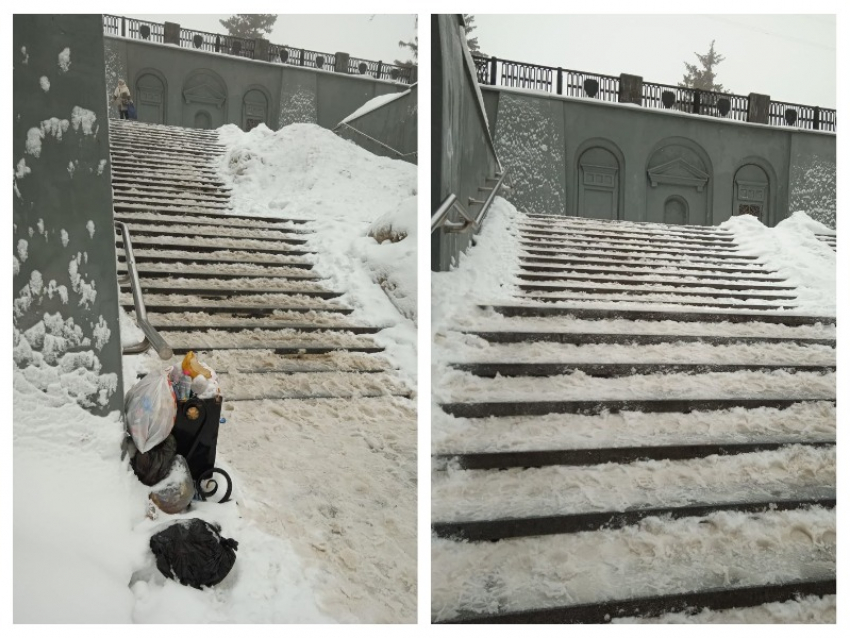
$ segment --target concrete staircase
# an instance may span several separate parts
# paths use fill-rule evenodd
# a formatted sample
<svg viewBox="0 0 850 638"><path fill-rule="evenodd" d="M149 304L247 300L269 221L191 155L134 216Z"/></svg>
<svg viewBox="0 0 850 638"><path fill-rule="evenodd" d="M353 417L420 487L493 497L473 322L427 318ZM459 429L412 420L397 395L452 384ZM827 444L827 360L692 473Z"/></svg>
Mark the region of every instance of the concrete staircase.
<svg viewBox="0 0 850 638"><path fill-rule="evenodd" d="M415 570L415 406L410 389L399 377L372 336L382 328L350 320L351 308L337 300L345 291L331 290L313 270L315 253L310 220L254 217L233 214L228 188L217 175L217 165L224 150L214 131L110 120L115 220L128 223L149 320L173 348L175 358L161 365L176 365L190 349L217 371L224 400L218 450L235 473L236 485L252 497L246 505L264 530L292 541L344 584L344 599L351 605L360 598L371 600L355 614L363 619L415 618L415 592L401 573ZM364 501L360 478L374 473L392 488L371 479L370 502ZM119 303L133 316L133 301L129 286L123 286ZM121 235L117 235L118 273L127 273ZM395 535L380 547L368 541L373 534L384 536ZM352 571L353 561L366 566Z"/></svg>
<svg viewBox="0 0 850 638"><path fill-rule="evenodd" d="M520 221L521 262L511 299L495 300L448 339L452 362L433 379L440 405L434 413L432 503L432 617L435 622L608 622L615 618L656 617L668 612L752 606L835 593L835 319L795 313L795 289L751 255L741 254L732 235L717 228L634 223L528 215Z"/></svg>

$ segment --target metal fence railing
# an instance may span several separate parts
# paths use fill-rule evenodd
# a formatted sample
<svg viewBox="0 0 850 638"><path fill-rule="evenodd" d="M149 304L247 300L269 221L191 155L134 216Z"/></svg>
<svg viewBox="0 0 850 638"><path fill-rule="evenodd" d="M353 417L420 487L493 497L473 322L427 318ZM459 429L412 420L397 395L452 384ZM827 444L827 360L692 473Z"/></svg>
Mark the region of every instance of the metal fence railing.
<svg viewBox="0 0 850 638"><path fill-rule="evenodd" d="M179 31L179 47L238 56L250 59L257 59L257 40L188 29L181 27ZM268 59L261 61L333 71L336 71L336 54L321 52L268 43ZM103 14L104 34L161 43L165 41L165 25L124 17ZM415 82L415 67L398 65L358 58L349 58L347 73L358 75L367 75L374 78L408 84Z"/></svg>
<svg viewBox="0 0 850 638"><path fill-rule="evenodd" d="M593 98L611 102L619 102L620 77L514 61L493 57L473 55L478 82L484 85L512 87L572 97ZM698 90L692 88L642 81L641 102L644 107L744 121L749 121L749 96ZM767 124L778 126L787 126L811 130L836 131L836 110L770 100Z"/></svg>

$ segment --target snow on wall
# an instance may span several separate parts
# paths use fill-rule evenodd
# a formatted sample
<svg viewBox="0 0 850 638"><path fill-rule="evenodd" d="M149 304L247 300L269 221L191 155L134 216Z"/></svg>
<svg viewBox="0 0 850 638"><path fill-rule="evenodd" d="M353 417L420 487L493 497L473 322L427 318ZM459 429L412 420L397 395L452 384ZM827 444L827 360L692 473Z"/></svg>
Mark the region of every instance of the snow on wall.
<svg viewBox="0 0 850 638"><path fill-rule="evenodd" d="M544 214L562 214L566 209L566 196L564 182L565 159L564 152L563 123L555 117L554 102L515 96L504 92L500 97L494 144L502 165L510 167L509 181L514 190L509 197L510 201L526 212Z"/></svg>
<svg viewBox="0 0 850 638"><path fill-rule="evenodd" d="M317 97L315 92L303 86L298 86L293 92L287 92L285 85L281 92L280 109L278 124L278 129L296 123L317 123L318 117Z"/></svg>
<svg viewBox="0 0 850 638"><path fill-rule="evenodd" d="M789 199L789 213L793 211L804 211L811 217L832 229L836 229L836 163L813 155L808 163L798 166L792 166Z"/></svg>

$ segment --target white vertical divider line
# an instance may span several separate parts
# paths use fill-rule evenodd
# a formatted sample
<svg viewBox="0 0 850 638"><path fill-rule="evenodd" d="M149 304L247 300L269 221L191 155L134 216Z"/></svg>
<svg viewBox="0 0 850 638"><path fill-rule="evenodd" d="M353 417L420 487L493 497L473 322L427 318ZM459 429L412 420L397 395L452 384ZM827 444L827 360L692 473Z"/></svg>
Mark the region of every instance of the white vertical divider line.
<svg viewBox="0 0 850 638"><path fill-rule="evenodd" d="M430 220L434 204L431 200L431 13L420 13L418 23L419 46L418 55L418 142L418 239L418 349L418 429L417 433L418 487L417 550L418 594L418 624L426 626L430 624L431 573L430 542L431 465L430 461L431 439L431 317Z"/></svg>

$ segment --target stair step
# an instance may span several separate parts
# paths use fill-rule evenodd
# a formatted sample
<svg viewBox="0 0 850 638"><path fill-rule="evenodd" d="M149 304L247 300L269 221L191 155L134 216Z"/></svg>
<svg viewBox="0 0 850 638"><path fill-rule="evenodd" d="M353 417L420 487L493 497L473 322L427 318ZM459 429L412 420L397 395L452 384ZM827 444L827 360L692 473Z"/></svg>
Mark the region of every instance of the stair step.
<svg viewBox="0 0 850 638"><path fill-rule="evenodd" d="M603 232L578 228L568 229L555 229L545 225L527 224L519 226L520 233L551 237L570 237L607 240L629 240L634 239L658 244L686 242L704 246L714 246L723 247L734 243L732 236L712 239L706 239L689 235L680 235L626 231Z"/></svg>
<svg viewBox="0 0 850 638"><path fill-rule="evenodd" d="M489 615L481 614L465 614L443 623L472 624L490 623L507 624L605 624L616 618L647 618L699 609L719 610L752 607L766 604L798 600L803 597L835 595L836 591L836 579L798 580L786 583L716 588L680 593L614 600L567 606L533 609Z"/></svg>
<svg viewBox="0 0 850 638"><path fill-rule="evenodd" d="M579 256L573 257L536 257L520 255L521 262L520 266L523 270L535 272L566 272L580 268L584 268L592 266L611 268L603 272L614 273L645 272L655 272L667 269L674 274L679 271L694 271L699 274L712 275L716 273L742 273L760 276L777 272L763 267L743 266L735 266L712 264L699 265L694 262L677 262L673 265L669 262L645 261L638 263L613 259L600 260L596 259L586 259ZM690 273L689 276L697 276Z"/></svg>
<svg viewBox="0 0 850 638"><path fill-rule="evenodd" d="M215 331L237 332L255 330L294 330L300 332L348 332L354 334L375 334L384 328L373 326L332 325L317 323L302 323L282 322L276 323L266 320L261 323L173 323L149 318L152 325L159 330L196 332Z"/></svg>
<svg viewBox="0 0 850 638"><path fill-rule="evenodd" d="M496 312L509 317L570 316L579 319L618 319L656 321L697 322L721 322L726 321L734 323L750 322L777 323L789 326L815 325L820 324L833 325L837 320L833 317L824 317L801 315L761 313L749 313L687 312L634 309L621 309L559 306L519 305L512 306L504 305L480 305L484 309L492 307Z"/></svg>
<svg viewBox="0 0 850 638"><path fill-rule="evenodd" d="M520 242L523 256L530 255L563 258L575 257L584 258L592 257L617 259L623 261L639 261L649 259L661 259L665 261L677 263L681 261L697 264L708 264L712 263L760 266L765 265L756 261L758 256L719 253L697 252L654 251L647 250L635 251L627 251L609 250L598 246L593 249L584 249L580 246L564 246L557 248L542 248L537 245L531 245L527 242Z"/></svg>
<svg viewBox="0 0 850 638"><path fill-rule="evenodd" d="M530 214L526 212L525 217L543 222L552 222L566 225L570 224L576 226L604 226L615 227L623 230L638 229L649 231L666 231L687 232L695 234L709 234L725 236L734 236L731 232L722 230L715 226L699 225L676 225L651 222L615 220L592 218L587 218L559 215Z"/></svg>
<svg viewBox="0 0 850 638"><path fill-rule="evenodd" d="M314 219L302 218L265 217L252 215L229 214L221 215L222 222L228 222L235 223L241 220L255 222L259 222L263 224L303 224L312 222ZM181 209L179 214L191 217L201 217L207 219L216 217L215 213L197 211L189 209ZM141 211L152 214L161 214L168 215L174 213L171 209L165 210L161 207L157 208L145 207L141 205L137 205ZM193 220L185 220L188 226Z"/></svg>
<svg viewBox="0 0 850 638"><path fill-rule="evenodd" d="M366 396L410 396L410 391L395 379L393 374L385 372L374 374L363 374L359 372L344 372L338 371L334 374L322 373L285 374L264 372L260 373L231 373L219 375L221 391L228 401L239 401L269 399L279 400L290 399L304 399L334 397L340 398Z"/></svg>
<svg viewBox="0 0 850 638"><path fill-rule="evenodd" d="M772 372L781 371L792 373L803 372L827 374L836 372L836 366L769 364L754 363L750 364L732 364L628 363L589 364L585 363L485 363L450 363L450 367L482 377L494 378L498 375L505 377L530 376L534 377L563 375L580 372L588 376L607 378L624 377L636 375L732 373L744 371Z"/></svg>
<svg viewBox="0 0 850 638"><path fill-rule="evenodd" d="M186 286L178 285L174 282L170 284L158 284L141 281L141 288L144 293L181 294L196 296L202 298L233 297L268 294L303 295L309 297L315 297L323 299L332 299L340 297L345 293L320 289L300 288L271 288L235 287L231 288L223 287ZM130 288L130 283L122 284L121 288Z"/></svg>
<svg viewBox="0 0 850 638"><path fill-rule="evenodd" d="M202 228L187 228L185 223L182 229L175 229L154 227L150 228L143 225L134 224L127 224L131 232L131 238L142 237L154 237L167 236L186 237L190 235L199 238L210 238L249 239L254 241L281 244L302 245L307 243L307 239L290 236L274 236L270 230L266 236L248 235L222 229L209 230Z"/></svg>
<svg viewBox="0 0 850 638"><path fill-rule="evenodd" d="M321 355L340 351L373 354L384 352L384 348L379 346L335 345L308 345L295 343L285 346L268 344L253 346L241 345L229 346L213 345L207 346L201 343L185 346L173 346L172 349L175 355L184 355L189 352L204 353L212 351L247 350L267 351L276 355ZM228 400L234 399L228 396Z"/></svg>
<svg viewBox="0 0 850 638"><path fill-rule="evenodd" d="M702 296L714 298L782 300L791 300L796 299L798 295L780 294L767 295L762 292L748 292L753 290L745 285L739 287L740 292L731 291L727 285L720 284L701 290L702 285L697 283L681 283L670 286L673 290L666 290L667 283L661 282L635 282L632 286L628 280L621 282L611 282L615 285L607 287L594 286L599 280L582 285L580 283L548 284L517 284L517 288L526 292L556 292L560 291L579 292L598 294L625 293L638 295L647 294L659 294L689 296ZM770 287L762 287L762 290L776 290ZM678 290L677 287L686 287L688 290ZM638 287L642 283L646 283L645 287ZM794 290L794 288L786 288L783 290Z"/></svg>
<svg viewBox="0 0 850 638"><path fill-rule="evenodd" d="M154 265L137 265L136 269L141 279L170 279L176 277L189 280L226 279L278 279L302 281L324 281L325 279L311 272L306 272L302 269L292 269L284 267L276 268L261 268L255 271L251 270L229 270L194 268L184 266L177 270L172 266L165 265L160 269L155 268ZM118 267L118 275L127 275L126 262L119 262ZM259 272L266 269L270 272ZM218 263L217 268L223 266Z"/></svg>
<svg viewBox="0 0 850 638"><path fill-rule="evenodd" d="M641 241L586 239L569 237L561 239L555 239L535 236L524 233L520 235L520 245L529 246L539 249L567 249L579 251L589 249L622 252L637 252L651 254L655 253L679 255L709 256L727 258L748 258L741 256L738 246L732 244L722 247L693 245L687 242L671 242L667 244L659 244Z"/></svg>
<svg viewBox="0 0 850 638"><path fill-rule="evenodd" d="M575 345L600 344L623 344L650 345L682 342L695 343L703 343L712 345L767 344L823 345L835 348L836 343L835 339L827 339L784 337L730 336L659 334L589 333L555 332L485 331L465 332L494 343L552 342Z"/></svg>
<svg viewBox="0 0 850 638"><path fill-rule="evenodd" d="M174 151L178 154L189 153L202 158L216 157L222 155L225 149L221 144L215 142L189 138L175 139L169 136L160 136L113 134L110 138L110 144L118 153L125 149L145 151L152 149L161 153Z"/></svg>
<svg viewBox="0 0 850 638"><path fill-rule="evenodd" d="M131 235L133 246L142 246L149 249L180 250L193 253L198 252L237 251L249 251L260 254L285 255L297 256L311 254L315 252L298 248L276 248L265 246L259 241L252 243L253 239L235 240L231 243L222 241L218 243L202 238L186 236L176 237L170 241L153 239L147 236L140 236L136 237ZM123 236L116 236L116 245L123 245Z"/></svg>
<svg viewBox="0 0 850 638"><path fill-rule="evenodd" d="M184 157L192 160L196 159L209 162L213 158L224 153L223 147L210 146L202 149L198 149L169 144L164 141L143 143L136 141L126 141L120 138L111 138L110 143L110 152L114 154L140 152L150 159L160 158L158 157L173 159Z"/></svg>
<svg viewBox="0 0 850 638"><path fill-rule="evenodd" d="M691 301L684 299L659 299L636 296L632 297L625 296L621 297L607 296L594 297L577 295L573 296L552 296L527 294L518 296L516 300L542 301L552 303L574 302L597 303L627 303L639 305L662 305L692 307L705 307L715 309L779 310L784 309L794 309L797 305L790 303L729 303L709 301Z"/></svg>
<svg viewBox="0 0 850 638"><path fill-rule="evenodd" d="M537 289L544 290L556 288L563 288L567 286L556 286L556 282L600 282L626 286L643 284L676 287L699 288L707 288L731 290L786 291L796 290L794 286L764 285L741 282L745 279L752 281L772 281L781 282L786 281L778 278L748 278L726 277L727 281L712 281L716 279L723 279L723 276L708 276L704 278L699 278L689 274L690 281L674 280L660 278L654 279L639 277L647 273L634 272L621 274L639 275L626 278L612 278L620 273L604 271L592 271L598 273L606 273L608 277L577 274L533 274L521 273L515 276L520 280L529 281L552 282L545 286L529 287L524 284L520 286L524 289ZM659 276L667 274L659 272Z"/></svg>
<svg viewBox="0 0 850 638"><path fill-rule="evenodd" d="M624 464L649 460L686 460L703 458L711 456L724 456L776 450L792 445L804 445L812 447L835 447L835 441L787 441L734 442L726 443L665 445L557 450L538 450L507 452L437 454L432 457L436 462L443 464L454 463L462 470L489 470L515 468L536 468L552 466L587 466L611 463Z"/></svg>
<svg viewBox="0 0 850 638"><path fill-rule="evenodd" d="M148 312L166 313L177 312L207 312L211 310L229 313L243 317L263 317L278 312L326 312L346 315L352 313L354 309L328 305L287 305L283 304L251 305L236 305L216 302L212 306L201 304L169 304L151 303L146 300L145 305ZM131 300L121 302L121 306L126 309L135 308Z"/></svg>
<svg viewBox="0 0 850 638"><path fill-rule="evenodd" d="M440 405L442 410L455 417L474 418L521 416L537 416L551 414L599 415L605 412L613 414L624 412L638 412L677 413L706 412L736 408L744 408L750 410L761 408L785 409L798 403L835 400L815 397L811 398L799 398L791 399L734 399L698 400L678 399L575 401L534 401L445 403Z"/></svg>
<svg viewBox="0 0 850 638"><path fill-rule="evenodd" d="M240 229L251 231L276 232L289 233L296 235L311 234L315 232L308 228L300 228L296 223L290 222L274 223L282 220L266 219L264 224L241 220L236 216L225 213L210 212L203 216L192 215L190 220L186 219L185 215L176 215L154 211L145 212L115 212L115 219L126 223L158 225L178 225L182 227L193 226Z"/></svg>
<svg viewBox="0 0 850 638"><path fill-rule="evenodd" d="M604 529L617 529L635 525L648 517L667 517L672 518L703 517L715 512L724 511L759 513L766 511L781 511L817 507L833 509L836 503L834 495L830 498L782 499L766 501L750 501L719 503L706 503L684 506L643 508L619 511L597 512L526 518L516 518L485 521L468 521L445 523L432 523L432 532L439 537L473 542L494 541L510 538L589 532Z"/></svg>
<svg viewBox="0 0 850 638"><path fill-rule="evenodd" d="M260 259L250 254L240 255L238 251L227 251L227 255L196 253L188 254L182 251L142 250L134 247L134 258L137 263L182 263L196 265L200 263L248 265L273 266L304 269L311 270L314 264L303 260L297 261L293 258L280 257L273 259ZM117 255L119 261L126 262L126 258L123 248L119 248Z"/></svg>
<svg viewBox="0 0 850 638"><path fill-rule="evenodd" d="M145 198L172 198L175 202L187 200L191 202L207 203L221 207L218 205L229 205L230 197L228 193L206 192L188 191L178 187L159 185L147 185L112 183L115 198L133 201L137 198L139 202L144 202Z"/></svg>
<svg viewBox="0 0 850 638"><path fill-rule="evenodd" d="M133 178L127 178L113 175L112 180L114 188L120 186L129 189L139 186L165 186L174 187L184 190L192 190L207 191L213 193L226 193L229 191L225 187L205 181L189 180L170 180L151 178L144 176Z"/></svg>
<svg viewBox="0 0 850 638"><path fill-rule="evenodd" d="M226 200L213 201L209 200L201 200L181 199L177 196L173 197L158 197L143 196L137 193L129 195L117 191L113 198L113 211L121 211L125 213L129 211L140 210L151 212L155 212L161 209L176 209L207 211L211 214L227 215L232 209Z"/></svg>

